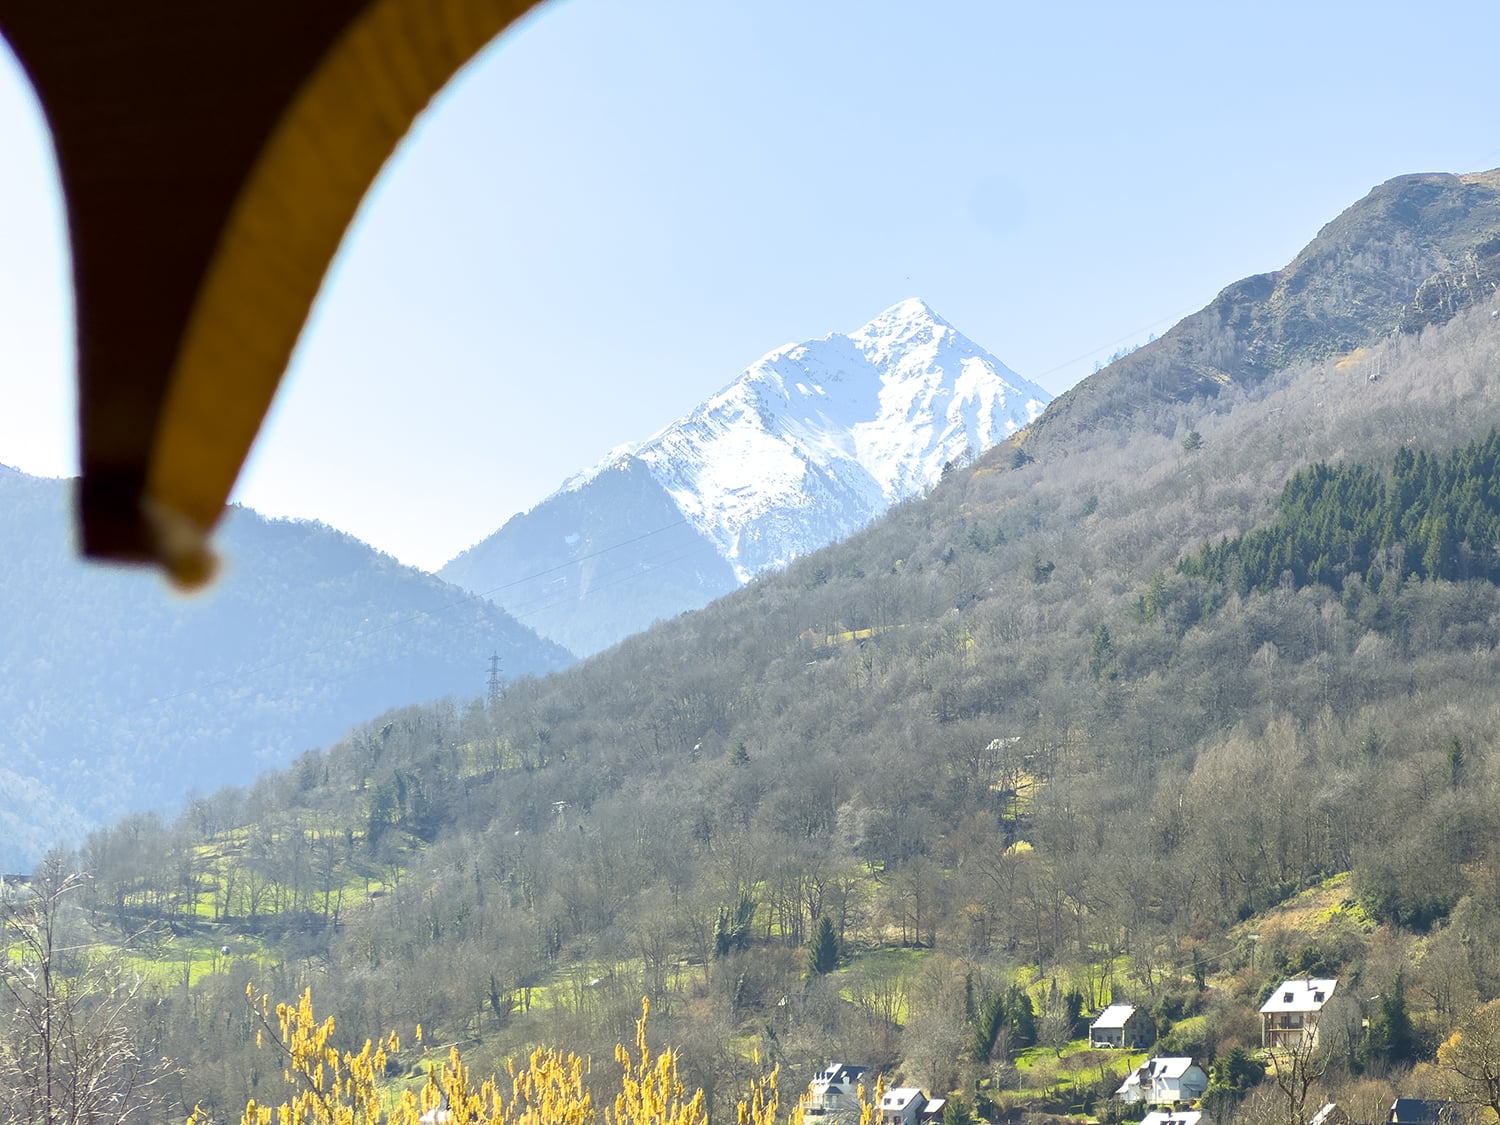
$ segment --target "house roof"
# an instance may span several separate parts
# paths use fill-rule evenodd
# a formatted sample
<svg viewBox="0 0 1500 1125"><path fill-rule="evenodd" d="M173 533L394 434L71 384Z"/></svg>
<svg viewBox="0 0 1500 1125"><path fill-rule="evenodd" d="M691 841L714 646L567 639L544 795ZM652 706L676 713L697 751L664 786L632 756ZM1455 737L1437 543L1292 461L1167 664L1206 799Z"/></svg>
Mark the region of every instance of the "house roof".
<svg viewBox="0 0 1500 1125"><path fill-rule="evenodd" d="M1434 1125L1438 1121L1445 1103L1439 1100L1418 1098L1398 1098L1393 1103L1389 1118L1390 1125Z"/></svg>
<svg viewBox="0 0 1500 1125"><path fill-rule="evenodd" d="M1100 1029L1123 1028L1126 1023L1136 1010L1135 1006L1126 1004L1112 1004L1103 1011L1100 1015L1090 1026L1094 1029Z"/></svg>
<svg viewBox="0 0 1500 1125"><path fill-rule="evenodd" d="M1147 1081L1153 1081L1157 1079L1174 1080L1181 1080L1190 1069L1195 1069L1194 1059L1190 1057L1153 1057L1137 1068L1131 1071L1115 1092L1117 1096L1123 1097L1132 1090L1140 1090Z"/></svg>
<svg viewBox="0 0 1500 1125"><path fill-rule="evenodd" d="M1194 1064L1193 1057L1157 1057L1149 1060L1147 1064L1153 1077L1173 1079L1182 1077Z"/></svg>
<svg viewBox="0 0 1500 1125"><path fill-rule="evenodd" d="M1140 1125L1200 1125L1203 1116L1200 1111L1191 1110L1173 1112L1159 1111L1146 1114Z"/></svg>
<svg viewBox="0 0 1500 1125"><path fill-rule="evenodd" d="M911 1087L897 1087L886 1092L881 1101L881 1110L902 1110L915 1101L925 1100L925 1096L919 1088Z"/></svg>
<svg viewBox="0 0 1500 1125"><path fill-rule="evenodd" d="M1327 1102L1318 1111L1309 1121L1308 1125L1336 1125L1340 1122L1348 1122L1348 1116L1336 1102Z"/></svg>
<svg viewBox="0 0 1500 1125"><path fill-rule="evenodd" d="M1338 982L1333 979L1288 979L1279 985L1259 1010L1264 1014L1286 1012L1314 1012L1320 1010L1335 991Z"/></svg>
<svg viewBox="0 0 1500 1125"><path fill-rule="evenodd" d="M869 1067L839 1062L831 1062L813 1078L812 1085L826 1087L832 1085L845 1086L855 1084L869 1071Z"/></svg>

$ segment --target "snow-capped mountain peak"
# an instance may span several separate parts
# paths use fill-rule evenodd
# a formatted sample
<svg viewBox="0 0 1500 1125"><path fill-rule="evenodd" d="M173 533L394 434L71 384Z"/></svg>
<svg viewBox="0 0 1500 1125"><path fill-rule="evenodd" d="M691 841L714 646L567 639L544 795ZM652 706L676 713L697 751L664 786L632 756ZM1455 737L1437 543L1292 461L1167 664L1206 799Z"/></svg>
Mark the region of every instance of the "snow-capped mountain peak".
<svg viewBox="0 0 1500 1125"><path fill-rule="evenodd" d="M743 580L856 530L890 506L934 483L946 462L969 458L1033 420L1050 397L963 336L917 297L892 306L855 331L773 350L698 409L635 451L698 530L713 541Z"/></svg>
<svg viewBox="0 0 1500 1125"><path fill-rule="evenodd" d="M884 362L892 353L941 339L945 334L957 334L952 326L934 312L926 302L919 298L909 298L885 310L868 323L849 334L849 338L874 362Z"/></svg>
<svg viewBox="0 0 1500 1125"><path fill-rule="evenodd" d="M515 616L582 656L669 613L695 607L749 578L850 534L937 480L948 463L969 459L1036 418L1051 397L965 337L917 297L893 305L857 329L771 350L692 412L635 446L619 446L592 468L570 479L557 493L445 567L441 574L471 589L511 590ZM546 591L523 585L545 576Z"/></svg>

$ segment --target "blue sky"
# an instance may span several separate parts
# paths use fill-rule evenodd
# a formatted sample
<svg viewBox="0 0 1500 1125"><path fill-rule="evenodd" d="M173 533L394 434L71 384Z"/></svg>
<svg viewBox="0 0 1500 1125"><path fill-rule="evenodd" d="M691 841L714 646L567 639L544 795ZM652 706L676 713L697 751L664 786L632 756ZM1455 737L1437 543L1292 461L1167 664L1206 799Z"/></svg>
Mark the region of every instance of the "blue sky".
<svg viewBox="0 0 1500 1125"><path fill-rule="evenodd" d="M1457 2L1425 15L1405 3L1102 4L567 0L549 5L497 41L432 106L372 191L334 267L237 496L263 512L326 520L413 564L436 567L620 443L650 436L779 344L852 329L901 299L916 295L1019 373L1058 393L1115 350L1161 332L1237 278L1283 266L1325 223L1380 181L1411 171L1474 171L1500 165L1500 98L1492 74L1500 5ZM47 476L73 473L70 307L55 173L39 117L12 59L0 56L0 461Z"/></svg>

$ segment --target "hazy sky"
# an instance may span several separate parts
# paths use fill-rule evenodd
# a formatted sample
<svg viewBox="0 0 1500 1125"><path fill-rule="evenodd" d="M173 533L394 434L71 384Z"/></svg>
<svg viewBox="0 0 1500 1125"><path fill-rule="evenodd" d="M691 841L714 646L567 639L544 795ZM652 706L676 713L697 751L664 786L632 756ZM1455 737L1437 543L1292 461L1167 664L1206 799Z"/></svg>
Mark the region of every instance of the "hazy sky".
<svg viewBox="0 0 1500 1125"><path fill-rule="evenodd" d="M345 243L237 496L265 513L324 519L417 566L436 567L623 441L642 439L694 406L775 345L852 329L895 302L916 295L1021 374L1058 393L1119 347L1159 334L1239 277L1281 267L1329 220L1380 181L1411 171L1471 171L1500 165L1500 91L1494 80L1500 9L1492 0L1421 10L1408 3L1044 4L794 0L566 0L549 5L495 43L436 101L378 182ZM76 472L66 251L48 140L14 60L0 46L0 461L45 476Z"/></svg>

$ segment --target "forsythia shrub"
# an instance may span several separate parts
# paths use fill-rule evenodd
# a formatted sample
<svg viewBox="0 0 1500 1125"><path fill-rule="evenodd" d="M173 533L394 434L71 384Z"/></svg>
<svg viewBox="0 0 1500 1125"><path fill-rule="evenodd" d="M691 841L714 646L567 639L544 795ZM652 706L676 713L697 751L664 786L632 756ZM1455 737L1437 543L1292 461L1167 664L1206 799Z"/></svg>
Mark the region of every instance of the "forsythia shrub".
<svg viewBox="0 0 1500 1125"><path fill-rule="evenodd" d="M441 1066L431 1070L419 1096L407 1089L391 1106L379 1083L389 1057L401 1049L395 1034L379 1045L367 1041L360 1053L340 1052L331 1044L334 1019L316 1020L309 988L296 1005L277 1004L272 1023L269 998L246 992L267 1030L279 1032L279 1045L284 1057L283 1077L296 1092L276 1108L248 1103L240 1125L421 1125L424 1121L433 1125L601 1125L584 1078L587 1063L576 1054L537 1049L524 1068L508 1065L509 1097L504 1096L495 1077L485 1079L476 1089L456 1047ZM634 1054L621 1045L615 1048L623 1079L621 1092L603 1114L603 1125L706 1125L707 1113L701 1089L689 1094L678 1075L676 1054L670 1049L654 1056L647 1045L648 1002L643 1001ZM775 1125L779 1108L777 1069L753 1083L737 1109L738 1125ZM789 1125L803 1125L800 1103L789 1115ZM196 1112L187 1125L211 1125Z"/></svg>

